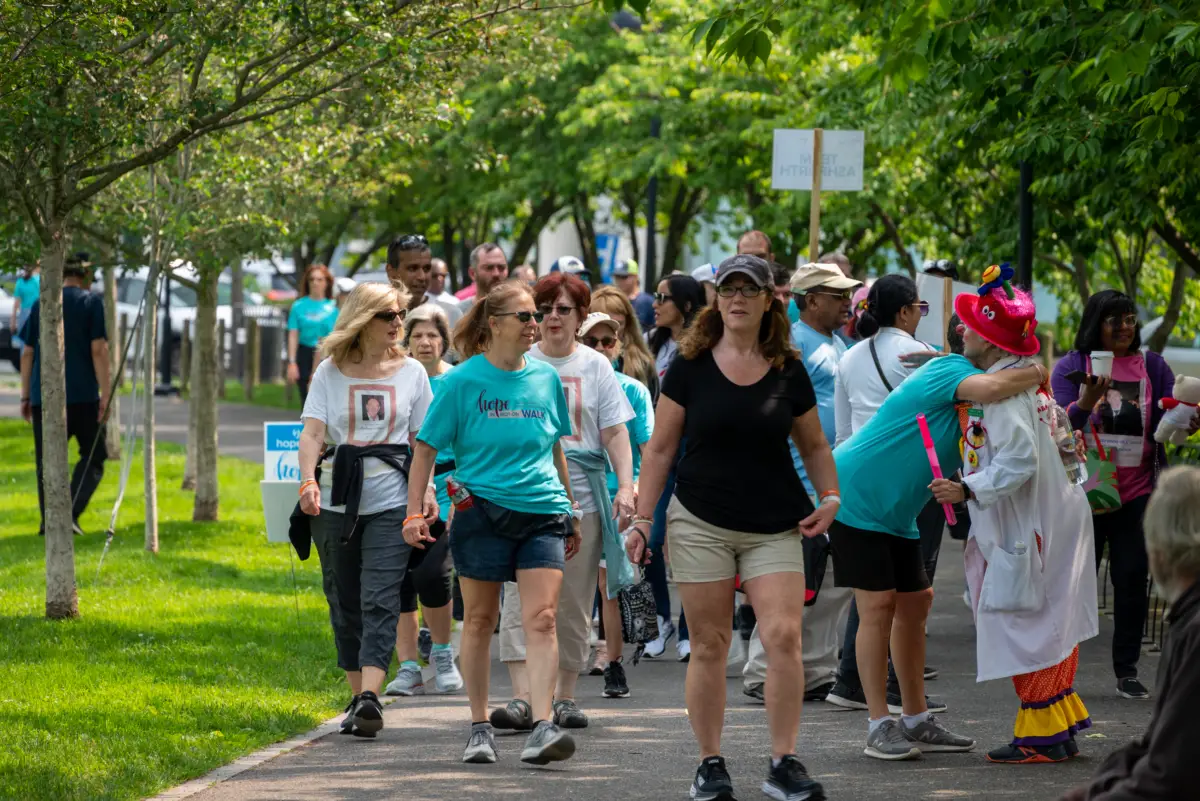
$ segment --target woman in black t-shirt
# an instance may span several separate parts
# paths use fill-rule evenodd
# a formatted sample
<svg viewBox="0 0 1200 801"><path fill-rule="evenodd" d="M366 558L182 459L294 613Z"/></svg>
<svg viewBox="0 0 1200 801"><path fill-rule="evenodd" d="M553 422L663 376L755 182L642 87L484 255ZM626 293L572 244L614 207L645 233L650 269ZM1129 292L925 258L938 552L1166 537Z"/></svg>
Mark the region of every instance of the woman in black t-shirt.
<svg viewBox="0 0 1200 801"><path fill-rule="evenodd" d="M801 620L805 591L802 536L822 535L835 516L840 501L833 457L819 421L813 389L800 358L790 344L790 327L783 305L773 297L771 270L764 260L741 254L722 263L716 275L718 303L702 312L680 343L680 356L667 371L656 411L656 429L644 455L634 532L626 540L630 559L638 564L651 557L647 544L654 507L682 437L688 442L677 468L677 482L667 521L667 547L691 631L692 655L687 674L686 698L689 715L703 759L695 777L693 797L732 797L732 785L719 752L726 690L725 663L731 636L735 576L739 574L756 612L769 667L765 689L772 742L772 763L767 782L784 797L824 797L794 753L802 702ZM821 502L815 511L793 466L788 445L789 437L796 443Z"/></svg>

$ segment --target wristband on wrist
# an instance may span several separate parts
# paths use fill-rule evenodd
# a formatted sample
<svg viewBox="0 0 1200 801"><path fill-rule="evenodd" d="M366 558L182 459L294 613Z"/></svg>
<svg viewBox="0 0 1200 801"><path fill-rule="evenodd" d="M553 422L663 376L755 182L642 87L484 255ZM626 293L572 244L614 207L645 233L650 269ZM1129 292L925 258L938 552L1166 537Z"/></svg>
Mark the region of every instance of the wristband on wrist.
<svg viewBox="0 0 1200 801"><path fill-rule="evenodd" d="M314 479L310 479L302 481L298 490L299 494L303 494L307 487L311 485L318 485L318 482Z"/></svg>
<svg viewBox="0 0 1200 801"><path fill-rule="evenodd" d="M405 518L401 526L407 526L411 522L415 520L421 520L425 517L421 514L413 514L415 515L410 515Z"/></svg>
<svg viewBox="0 0 1200 801"><path fill-rule="evenodd" d="M841 499L839 494L829 494L823 495L820 499L820 506L826 505L826 503L835 503L840 506Z"/></svg>

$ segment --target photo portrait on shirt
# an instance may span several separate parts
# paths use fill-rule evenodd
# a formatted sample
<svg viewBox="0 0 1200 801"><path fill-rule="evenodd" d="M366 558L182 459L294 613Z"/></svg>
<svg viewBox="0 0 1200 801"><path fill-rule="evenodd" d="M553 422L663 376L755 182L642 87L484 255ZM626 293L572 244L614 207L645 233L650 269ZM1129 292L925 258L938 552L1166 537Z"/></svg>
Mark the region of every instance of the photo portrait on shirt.
<svg viewBox="0 0 1200 801"><path fill-rule="evenodd" d="M1102 420L1101 433L1143 436L1144 430L1143 411L1141 407L1141 399L1142 387L1141 382L1113 380L1097 410Z"/></svg>
<svg viewBox="0 0 1200 801"><path fill-rule="evenodd" d="M388 441L395 423L396 411L395 389L391 386L378 384L355 384L349 388L351 399L350 441L354 444L368 444Z"/></svg>

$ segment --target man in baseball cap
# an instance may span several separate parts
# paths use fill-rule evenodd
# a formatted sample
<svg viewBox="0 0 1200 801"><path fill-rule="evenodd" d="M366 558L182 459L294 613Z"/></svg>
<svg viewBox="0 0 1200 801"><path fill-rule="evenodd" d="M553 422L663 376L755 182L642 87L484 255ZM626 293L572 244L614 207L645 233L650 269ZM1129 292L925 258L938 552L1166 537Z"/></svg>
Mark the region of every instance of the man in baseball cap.
<svg viewBox="0 0 1200 801"><path fill-rule="evenodd" d="M714 304L716 296L716 268L711 263L700 266L691 272L691 277L699 283L704 288L706 295L706 305L711 306Z"/></svg>
<svg viewBox="0 0 1200 801"><path fill-rule="evenodd" d="M636 261L631 259L618 262L612 273L614 285L624 293L631 303L643 331L649 331L654 328L654 315L653 296L642 290L640 285L639 266Z"/></svg>

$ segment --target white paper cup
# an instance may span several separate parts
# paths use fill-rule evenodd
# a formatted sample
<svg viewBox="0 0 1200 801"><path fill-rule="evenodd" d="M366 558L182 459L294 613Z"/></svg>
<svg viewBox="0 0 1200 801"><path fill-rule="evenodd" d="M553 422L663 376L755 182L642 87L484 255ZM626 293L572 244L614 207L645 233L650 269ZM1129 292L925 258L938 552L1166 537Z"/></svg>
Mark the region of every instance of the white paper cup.
<svg viewBox="0 0 1200 801"><path fill-rule="evenodd" d="M1091 354L1091 374L1098 377L1111 377L1114 354L1108 351L1093 351Z"/></svg>

